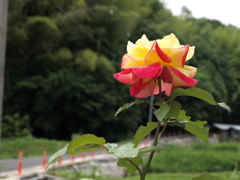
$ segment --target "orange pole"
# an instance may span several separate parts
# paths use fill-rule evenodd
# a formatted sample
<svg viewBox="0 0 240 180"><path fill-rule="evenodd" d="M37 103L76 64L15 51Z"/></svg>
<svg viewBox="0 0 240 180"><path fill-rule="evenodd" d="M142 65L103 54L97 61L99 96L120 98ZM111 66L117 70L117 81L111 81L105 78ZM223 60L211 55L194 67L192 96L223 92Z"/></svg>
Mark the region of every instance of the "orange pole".
<svg viewBox="0 0 240 180"><path fill-rule="evenodd" d="M45 150L43 150L43 155L42 164L42 168L45 169L46 168L47 160L47 151Z"/></svg>
<svg viewBox="0 0 240 180"><path fill-rule="evenodd" d="M85 152L83 152L82 155L82 160L84 161L86 156Z"/></svg>
<svg viewBox="0 0 240 180"><path fill-rule="evenodd" d="M108 156L108 153L106 149L104 151L105 156Z"/></svg>
<svg viewBox="0 0 240 180"><path fill-rule="evenodd" d="M148 143L148 139L146 137L144 140L144 147L147 147Z"/></svg>
<svg viewBox="0 0 240 180"><path fill-rule="evenodd" d="M18 169L17 175L22 175L22 161L23 155L23 151L19 151L18 156L18 167L17 171Z"/></svg>
<svg viewBox="0 0 240 180"><path fill-rule="evenodd" d="M75 161L75 155L72 155L71 158L73 164Z"/></svg>
<svg viewBox="0 0 240 180"><path fill-rule="evenodd" d="M58 166L62 166L62 156L60 156L58 162Z"/></svg>
<svg viewBox="0 0 240 180"><path fill-rule="evenodd" d="M94 159L94 151L92 149L91 154L91 158Z"/></svg>

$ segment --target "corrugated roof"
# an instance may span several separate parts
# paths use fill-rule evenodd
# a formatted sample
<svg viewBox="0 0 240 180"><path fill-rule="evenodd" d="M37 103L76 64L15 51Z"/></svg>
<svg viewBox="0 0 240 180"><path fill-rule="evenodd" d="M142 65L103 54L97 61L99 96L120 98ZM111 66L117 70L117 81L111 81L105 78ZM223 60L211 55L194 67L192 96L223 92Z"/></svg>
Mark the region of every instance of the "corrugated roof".
<svg viewBox="0 0 240 180"><path fill-rule="evenodd" d="M234 129L238 131L240 131L240 125L228 124L214 123L213 122L213 126L219 129L224 130Z"/></svg>

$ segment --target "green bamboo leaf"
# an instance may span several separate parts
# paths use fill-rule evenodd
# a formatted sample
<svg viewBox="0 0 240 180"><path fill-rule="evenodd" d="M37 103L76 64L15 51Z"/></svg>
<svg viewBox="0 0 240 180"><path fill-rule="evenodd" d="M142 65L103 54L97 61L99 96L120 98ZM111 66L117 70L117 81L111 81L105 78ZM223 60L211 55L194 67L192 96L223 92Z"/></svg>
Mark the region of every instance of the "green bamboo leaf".
<svg viewBox="0 0 240 180"><path fill-rule="evenodd" d="M107 149L109 154L114 155L120 158L132 158L137 156L139 152L139 149L138 148L134 148L134 144L129 142L129 143L124 144L119 147L115 146L117 145L115 144L108 143L104 145Z"/></svg>
<svg viewBox="0 0 240 180"><path fill-rule="evenodd" d="M115 117L121 112L126 109L127 109L136 104L140 104L144 102L147 102L142 99L138 99L136 100L135 101L131 103L127 103L123 105L123 106L119 108L117 112L115 113Z"/></svg>
<svg viewBox="0 0 240 180"><path fill-rule="evenodd" d="M71 153L69 154L75 154L81 152L83 152L91 150L99 149L103 149L106 147L102 146L106 143L106 140L104 138L95 136L96 135L91 134L87 134L78 137L73 140L63 148L55 153L51 156L48 162L47 167L53 162L60 157L65 154L69 152ZM78 148L78 151L75 153L71 151L76 150L74 149Z"/></svg>
<svg viewBox="0 0 240 180"><path fill-rule="evenodd" d="M157 127L157 122L149 122L148 124L147 122L147 126L140 126L137 131L134 137L134 139L133 144L134 142L134 147L137 147L139 144L144 138L146 136L154 129Z"/></svg>
<svg viewBox="0 0 240 180"><path fill-rule="evenodd" d="M146 153L154 151L161 149L160 147L156 146L151 146L149 147L145 147L140 149L139 152L138 156L139 156Z"/></svg>
<svg viewBox="0 0 240 180"><path fill-rule="evenodd" d="M192 87L190 88L185 89L181 88L177 88L173 91L172 92L170 96L170 99L172 99L178 96L190 96L198 98L207 102L212 105L217 105L227 110L230 115L231 111L231 110L229 106L228 106L224 103L217 103L213 97L212 94L205 90L196 87Z"/></svg>
<svg viewBox="0 0 240 180"><path fill-rule="evenodd" d="M160 107L160 108L154 111L154 115L157 117L158 121L163 122L163 120L169 111L170 107L166 102L158 102L156 103L155 104L155 105L159 105Z"/></svg>
<svg viewBox="0 0 240 180"><path fill-rule="evenodd" d="M197 177L192 179L193 180L222 180L224 179L217 178L209 174L203 174Z"/></svg>
<svg viewBox="0 0 240 180"><path fill-rule="evenodd" d="M140 166L138 165L142 164L143 160L142 158L138 156L139 157L136 157L132 159L119 159L118 163L116 164L119 166L128 168L127 169L127 173L133 173L137 171L137 167L135 166Z"/></svg>

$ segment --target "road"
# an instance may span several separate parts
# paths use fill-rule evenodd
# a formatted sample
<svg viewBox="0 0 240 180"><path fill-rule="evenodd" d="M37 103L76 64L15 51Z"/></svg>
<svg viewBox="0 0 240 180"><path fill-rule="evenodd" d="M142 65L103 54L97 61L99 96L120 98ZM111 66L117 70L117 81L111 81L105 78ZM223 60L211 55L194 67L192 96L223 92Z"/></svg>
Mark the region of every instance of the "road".
<svg viewBox="0 0 240 180"><path fill-rule="evenodd" d="M4 172L15 171L17 172L18 164L18 159L3 159L5 160L0 160L0 165L1 163L3 167L2 168L0 171L0 172ZM36 166L42 166L43 158L44 157L34 157L24 158L24 155L23 157L22 163L22 167L23 169L30 168ZM71 158L72 157L68 154L62 156L62 161L64 162L68 161L72 161ZM97 150L93 152L95 156L102 154L104 154L104 150ZM88 160L92 159L91 154L91 152L86 152L86 160ZM81 154L76 154L75 157L76 160L82 159L82 158ZM58 161L52 164L54 164L54 166L58 166ZM47 156L47 160L48 160L50 156Z"/></svg>

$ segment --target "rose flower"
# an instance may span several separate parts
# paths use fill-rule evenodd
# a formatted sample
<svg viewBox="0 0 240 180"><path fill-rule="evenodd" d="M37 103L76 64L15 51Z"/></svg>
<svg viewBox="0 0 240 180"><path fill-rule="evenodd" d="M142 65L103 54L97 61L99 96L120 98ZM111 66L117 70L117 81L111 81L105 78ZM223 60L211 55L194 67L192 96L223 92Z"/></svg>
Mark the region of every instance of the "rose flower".
<svg viewBox="0 0 240 180"><path fill-rule="evenodd" d="M139 98L145 98L150 96L154 94L159 94L159 83L158 79L161 78L161 92L165 91L165 94L169 96L175 87L195 87L198 81L192 77L196 74L196 68L191 66L185 65L185 62L189 60L193 56L194 52L194 47L180 45L179 41L174 34L170 34L162 39L160 39L153 41L149 41L145 35L134 44L129 41L127 47L127 53L122 58L121 69L124 69L119 73L114 74L114 77L119 81L125 84L132 85L130 89L130 95Z"/></svg>

